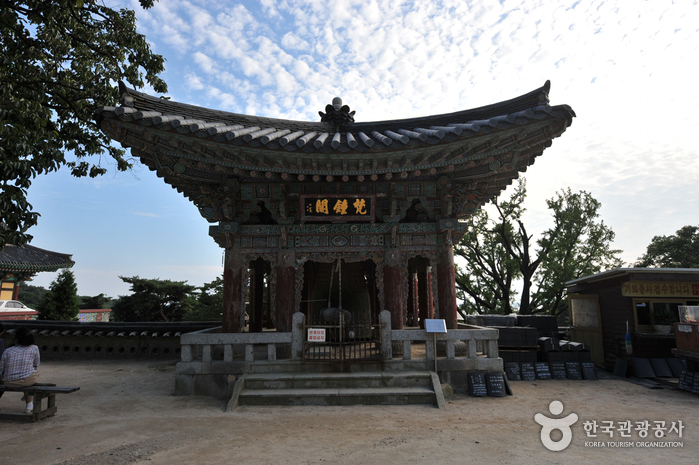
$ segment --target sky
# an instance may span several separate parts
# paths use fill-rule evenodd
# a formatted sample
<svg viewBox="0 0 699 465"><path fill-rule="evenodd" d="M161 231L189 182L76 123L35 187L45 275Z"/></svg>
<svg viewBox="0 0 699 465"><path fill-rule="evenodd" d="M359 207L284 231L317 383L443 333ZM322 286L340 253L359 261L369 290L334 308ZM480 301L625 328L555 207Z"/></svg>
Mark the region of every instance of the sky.
<svg viewBox="0 0 699 465"><path fill-rule="evenodd" d="M164 77L173 101L250 115L316 121L319 112L337 95L356 112L356 122L425 116L462 110L498 102L532 91L551 79L550 104L569 104L577 114L571 127L527 170L526 228L535 235L552 225L545 201L562 189L585 190L602 203L601 218L616 232L614 247L623 250L622 259L630 265L642 255L654 235L669 235L685 225L697 225L699 190L699 88L696 77L699 64L699 6L696 1L554 1L463 1L338 0L213 2L196 0L159 0L151 10L142 11L137 0L107 1L108 6L135 9L139 31L147 36L153 50L167 58ZM222 251L208 235L208 225L191 203L140 164L131 172L120 172L103 160L110 173L97 179L73 179L66 170L37 177L29 191L29 201L42 217L31 231L34 246L72 254L79 295L127 295L130 289L118 276L170 279L200 285L222 274ZM48 287L57 273L40 273L32 284Z"/></svg>

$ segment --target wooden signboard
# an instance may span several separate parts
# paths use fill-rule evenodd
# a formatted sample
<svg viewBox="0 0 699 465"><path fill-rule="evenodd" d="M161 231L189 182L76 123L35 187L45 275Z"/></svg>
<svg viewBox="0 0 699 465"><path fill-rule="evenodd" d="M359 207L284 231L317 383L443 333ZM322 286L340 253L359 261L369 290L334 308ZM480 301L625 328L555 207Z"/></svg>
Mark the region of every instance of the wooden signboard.
<svg viewBox="0 0 699 465"><path fill-rule="evenodd" d="M376 199L374 195L332 194L325 194L321 195L300 195L301 222L312 221L321 221L336 220L340 222L351 221L375 221L375 213Z"/></svg>
<svg viewBox="0 0 699 465"><path fill-rule="evenodd" d="M660 282L638 281L628 281L622 285L622 295L628 297L662 297L685 298L696 298L699 294L699 282Z"/></svg>

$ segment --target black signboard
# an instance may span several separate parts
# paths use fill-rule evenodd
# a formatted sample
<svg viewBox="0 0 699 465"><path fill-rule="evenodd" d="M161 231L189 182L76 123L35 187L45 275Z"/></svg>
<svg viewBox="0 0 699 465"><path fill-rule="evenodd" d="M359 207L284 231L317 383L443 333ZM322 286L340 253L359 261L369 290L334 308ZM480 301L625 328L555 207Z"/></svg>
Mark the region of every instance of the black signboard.
<svg viewBox="0 0 699 465"><path fill-rule="evenodd" d="M545 362L535 363L536 379L548 380L552 379L551 370L550 372L549 364Z"/></svg>
<svg viewBox="0 0 699 465"><path fill-rule="evenodd" d="M534 364L530 362L521 362L521 376L522 380L527 381L532 381L536 380L536 374Z"/></svg>
<svg viewBox="0 0 699 465"><path fill-rule="evenodd" d="M694 372L696 373L693 373L693 380L691 392L697 394L699 394L699 373Z"/></svg>
<svg viewBox="0 0 699 465"><path fill-rule="evenodd" d="M507 394L505 384L504 373L500 371L492 371L486 373L486 382L487 392L489 396L494 397L505 397Z"/></svg>
<svg viewBox="0 0 699 465"><path fill-rule="evenodd" d="M520 366L518 362L506 362L505 365L505 369L508 380L513 381L518 381L522 380L520 372Z"/></svg>
<svg viewBox="0 0 699 465"><path fill-rule="evenodd" d="M694 378L694 373L686 370L683 370L679 379L678 388L679 389L687 391L691 391L693 386Z"/></svg>
<svg viewBox="0 0 699 465"><path fill-rule="evenodd" d="M360 220L375 221L375 196L371 195L361 195L325 194L323 195L302 195L300 199L301 205L301 221L355 221Z"/></svg>
<svg viewBox="0 0 699 465"><path fill-rule="evenodd" d="M581 380L582 376L579 362L566 362L565 365L566 370L567 378L573 380Z"/></svg>
<svg viewBox="0 0 699 465"><path fill-rule="evenodd" d="M567 379L565 362L551 362L550 364L551 368L552 378L556 380L563 380Z"/></svg>
<svg viewBox="0 0 699 465"><path fill-rule="evenodd" d="M479 372L469 372L467 376L468 380L468 389L469 395L477 397L486 396L488 395L488 392L486 384L485 373Z"/></svg>
<svg viewBox="0 0 699 465"><path fill-rule="evenodd" d="M593 362L583 362L581 363L583 379L588 380L598 380L595 366Z"/></svg>

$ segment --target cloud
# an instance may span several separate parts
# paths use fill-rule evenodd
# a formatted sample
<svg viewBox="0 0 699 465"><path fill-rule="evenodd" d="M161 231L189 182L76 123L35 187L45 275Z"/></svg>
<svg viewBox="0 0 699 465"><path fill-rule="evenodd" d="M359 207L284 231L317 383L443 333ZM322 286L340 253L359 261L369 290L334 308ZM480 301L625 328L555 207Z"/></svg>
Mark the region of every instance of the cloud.
<svg viewBox="0 0 699 465"><path fill-rule="evenodd" d="M696 223L688 197L697 194L694 180L699 178L699 167L694 161L699 143L699 94L694 69L699 50L699 6L695 3L589 1L563 4L541 0L509 0L494 2L417 0L413 2L344 0L335 2L290 0L278 2L219 4L181 0L162 0L138 18L149 37L168 58L168 77L180 82L189 103L264 116L317 121L317 113L336 96L341 96L362 121L429 115L486 105L520 95L552 79L551 103L569 103L579 115L567 133L527 172L531 200L541 203L562 187L591 190L615 216L609 220L619 232L618 241L631 244L634 258L654 232L671 233L683 223ZM545 206L529 207L545 219Z"/></svg>
<svg viewBox="0 0 699 465"><path fill-rule="evenodd" d="M288 32L283 36L281 41L281 45L284 49L291 50L297 50L306 51L310 48L308 43L293 32Z"/></svg>
<svg viewBox="0 0 699 465"><path fill-rule="evenodd" d="M130 213L133 215L146 217L153 218L163 218L163 216L150 212L145 212L131 211Z"/></svg>

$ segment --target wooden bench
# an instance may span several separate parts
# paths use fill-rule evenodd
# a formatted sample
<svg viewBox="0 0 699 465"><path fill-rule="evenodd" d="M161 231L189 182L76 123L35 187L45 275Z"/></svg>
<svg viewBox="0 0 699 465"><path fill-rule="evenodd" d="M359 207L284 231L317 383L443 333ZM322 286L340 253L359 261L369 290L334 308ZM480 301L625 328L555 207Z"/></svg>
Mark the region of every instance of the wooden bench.
<svg viewBox="0 0 699 465"><path fill-rule="evenodd" d="M79 390L79 387L58 387L54 384L40 383L33 384L35 385L24 387L7 387L0 383L0 392L23 392L34 396L33 409L32 413L15 412L8 412L0 410L0 420L10 420L32 422L54 415L57 411L55 398L56 394L65 394L74 392ZM42 410L42 400L46 397L46 408ZM17 405L18 410L23 407Z"/></svg>

